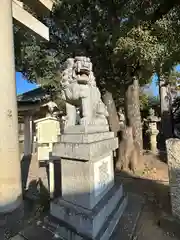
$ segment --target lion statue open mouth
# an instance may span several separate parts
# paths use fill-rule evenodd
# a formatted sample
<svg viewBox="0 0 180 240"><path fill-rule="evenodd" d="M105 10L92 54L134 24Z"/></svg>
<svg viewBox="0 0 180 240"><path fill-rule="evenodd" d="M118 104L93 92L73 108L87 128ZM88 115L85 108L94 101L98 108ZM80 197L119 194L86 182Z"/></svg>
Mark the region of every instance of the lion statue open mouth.
<svg viewBox="0 0 180 240"><path fill-rule="evenodd" d="M74 59L74 63L73 70L74 68L73 74L74 72L73 77L76 78L78 83L81 84L88 84L89 78L90 78L90 74L92 71L92 63L91 63L89 58L79 57L80 58L76 58Z"/></svg>
<svg viewBox="0 0 180 240"><path fill-rule="evenodd" d="M92 63L89 58L81 56L73 58L68 58L64 65L64 70L61 75L61 81L63 92L63 97L66 102L66 115L67 113L66 123L65 127L78 125L108 125L107 119L108 113L106 107L102 101L100 92L96 85L95 78L92 69ZM77 124L77 107L80 111L80 120Z"/></svg>

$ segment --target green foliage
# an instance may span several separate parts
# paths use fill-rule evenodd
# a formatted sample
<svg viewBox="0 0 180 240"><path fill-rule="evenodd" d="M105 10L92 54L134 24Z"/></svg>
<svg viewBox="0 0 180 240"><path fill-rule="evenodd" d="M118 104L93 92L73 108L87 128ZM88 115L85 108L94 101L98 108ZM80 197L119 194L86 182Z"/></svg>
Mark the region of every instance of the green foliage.
<svg viewBox="0 0 180 240"><path fill-rule="evenodd" d="M157 115L160 116L160 101L159 97L155 96L149 96L146 94L141 94L140 97L141 114L142 119L145 118L146 120L150 113L150 110L151 108L154 109Z"/></svg>
<svg viewBox="0 0 180 240"><path fill-rule="evenodd" d="M174 90L179 90L180 88L180 72L179 72L175 70L174 70L170 72L169 77L169 82L172 88L176 89Z"/></svg>
<svg viewBox="0 0 180 240"><path fill-rule="evenodd" d="M148 107L148 106L149 100L148 102L149 98L148 100L148 95L143 93L141 94L140 95L140 108L141 110L149 108Z"/></svg>
<svg viewBox="0 0 180 240"><path fill-rule="evenodd" d="M42 85L48 85L57 86L57 83L55 81L55 76L57 72L57 68L58 60L55 56L55 52L54 52L46 47L46 43L39 41L33 36L28 33L25 32L21 29L16 29L15 38L15 42L16 64L16 70L22 72L25 78L32 82L35 82Z"/></svg>
<svg viewBox="0 0 180 240"><path fill-rule="evenodd" d="M175 65L177 65L180 61L180 52L179 48L180 38L180 27L179 18L180 10L179 6L175 6L161 19L158 20L154 25L154 33L158 36L158 40L162 45L164 49L163 53L157 60L156 70L159 75L163 75L163 77L168 78Z"/></svg>
<svg viewBox="0 0 180 240"><path fill-rule="evenodd" d="M106 88L113 93L115 99L121 97L127 85L131 82L133 76L138 76L141 86L150 81L152 75L155 71L164 72L169 72L172 68L179 60L180 52L179 47L180 25L178 21L180 11L178 7L178 3L172 0L170 5L168 1L147 0L149 1L133 0L104 1L82 0L59 0L53 12L49 18L43 20L50 29L50 42L43 42L17 28L15 30L15 40L16 62L17 71L21 71L29 81L34 81L43 85L52 85L59 89L59 82L58 69L67 57L82 54L90 56L94 65L94 69L98 84L102 89Z"/></svg>
<svg viewBox="0 0 180 240"><path fill-rule="evenodd" d="M160 105L160 100L158 96L150 96L148 99L148 104L149 108L153 108L161 106Z"/></svg>
<svg viewBox="0 0 180 240"><path fill-rule="evenodd" d="M180 119L180 96L177 96L174 100L172 104L172 111L174 123L178 123L179 125Z"/></svg>
<svg viewBox="0 0 180 240"><path fill-rule="evenodd" d="M143 84L147 83L154 71L154 67L157 59L162 53L162 48L161 48L159 43L157 37L152 35L152 31L150 30L146 27L142 25L143 26L134 27L124 36L122 37L120 36L116 43L116 47L114 49L114 53L116 58L120 59L121 57L126 63L128 72L130 69L130 73L134 72L135 76L136 74ZM136 67L136 71L134 71L134 70Z"/></svg>
<svg viewBox="0 0 180 240"><path fill-rule="evenodd" d="M141 93L140 96L140 102L141 110L149 110L151 108L155 108L159 106L160 105L160 101L159 97L155 96L150 96L144 93Z"/></svg>

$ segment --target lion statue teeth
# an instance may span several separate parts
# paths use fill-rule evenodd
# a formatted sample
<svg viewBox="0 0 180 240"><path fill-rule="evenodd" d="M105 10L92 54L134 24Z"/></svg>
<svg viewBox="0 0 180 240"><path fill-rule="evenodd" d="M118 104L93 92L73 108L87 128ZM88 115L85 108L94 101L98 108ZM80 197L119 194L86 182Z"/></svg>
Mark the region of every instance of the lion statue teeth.
<svg viewBox="0 0 180 240"><path fill-rule="evenodd" d="M107 119L108 113L105 105L102 101L100 92L96 85L95 78L92 69L92 63L90 59L86 57L81 56L73 58L68 58L64 65L64 70L61 74L61 82L63 94L63 97L66 102L66 115L67 113L65 127L78 125L108 125ZM77 124L77 108L80 112L80 120Z"/></svg>

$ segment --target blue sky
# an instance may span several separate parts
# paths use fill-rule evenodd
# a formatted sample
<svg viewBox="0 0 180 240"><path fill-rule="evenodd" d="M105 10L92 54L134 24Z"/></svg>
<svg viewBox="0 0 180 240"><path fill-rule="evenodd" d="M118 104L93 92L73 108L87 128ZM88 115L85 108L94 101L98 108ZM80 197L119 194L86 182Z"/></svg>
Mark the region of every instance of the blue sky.
<svg viewBox="0 0 180 240"><path fill-rule="evenodd" d="M150 86L150 90L149 88L150 92L154 93L152 94L156 96L159 94L159 89L157 85L157 76L154 76L152 80L152 82ZM180 65L178 65L174 68L178 71L180 71Z"/></svg>
<svg viewBox="0 0 180 240"><path fill-rule="evenodd" d="M21 94L28 91L32 90L38 87L36 84L33 84L28 82L23 78L21 73L17 72L16 75L16 90L17 94ZM150 86L150 92L154 93L152 94L156 96L159 94L159 90L157 84L157 78L158 77L154 76L152 82L152 84ZM179 64L176 68L177 71L180 71L180 66Z"/></svg>
<svg viewBox="0 0 180 240"><path fill-rule="evenodd" d="M21 94L28 91L32 90L38 87L36 84L34 84L30 83L23 78L21 73L17 72L16 75L16 90L17 94ZM158 95L158 88L156 84L156 78L154 78L152 83L150 87L151 88L150 91L153 92L154 95Z"/></svg>
<svg viewBox="0 0 180 240"><path fill-rule="evenodd" d="M21 73L17 72L16 73L16 90L17 94L21 94L28 91L32 90L38 87L36 84L34 84L30 83L23 78Z"/></svg>

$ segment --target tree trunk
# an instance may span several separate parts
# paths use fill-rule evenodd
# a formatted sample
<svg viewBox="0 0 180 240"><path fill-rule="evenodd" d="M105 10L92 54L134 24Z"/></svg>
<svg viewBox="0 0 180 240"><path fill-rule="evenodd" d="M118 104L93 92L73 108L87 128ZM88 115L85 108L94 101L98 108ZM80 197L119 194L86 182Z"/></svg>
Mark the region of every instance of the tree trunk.
<svg viewBox="0 0 180 240"><path fill-rule="evenodd" d="M107 91L106 91L104 95L103 96L103 100L105 104L107 107L108 115L109 113L108 119L110 127L110 129L113 133L114 131L115 136L117 136L117 134L120 128L119 121L119 119L117 113L116 107L111 93Z"/></svg>
<svg viewBox="0 0 180 240"><path fill-rule="evenodd" d="M110 128L111 131L114 132L114 136L117 137L118 137L118 133L120 129L119 119L118 117L116 108L114 100L111 93L107 91L106 91L104 95L103 96L103 101L104 103L107 107L108 115L109 113L108 120ZM115 152L114 150L114 168L116 165L116 163L118 159L118 148Z"/></svg>
<svg viewBox="0 0 180 240"><path fill-rule="evenodd" d="M134 139L135 144L138 144L139 146L140 152L141 154L143 149L142 132L142 128L140 111L139 92L139 81L135 78L133 78L133 82L127 88L125 94L125 105L126 117L127 125L132 127L133 131Z"/></svg>

